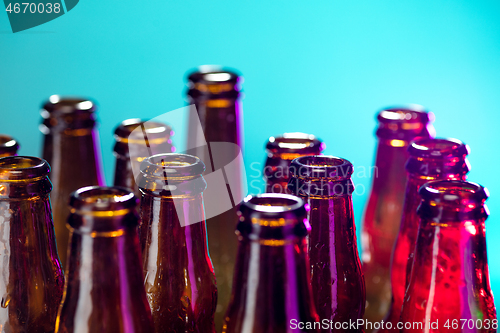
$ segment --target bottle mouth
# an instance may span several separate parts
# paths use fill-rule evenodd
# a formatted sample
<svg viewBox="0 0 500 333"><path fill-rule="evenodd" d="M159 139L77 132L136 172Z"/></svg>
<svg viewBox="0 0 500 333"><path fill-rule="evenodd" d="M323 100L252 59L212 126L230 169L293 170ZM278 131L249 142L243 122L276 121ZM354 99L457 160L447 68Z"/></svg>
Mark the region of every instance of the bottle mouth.
<svg viewBox="0 0 500 333"><path fill-rule="evenodd" d="M304 204L303 200L297 197L286 194L267 193L256 196L250 196L244 199L242 205L253 211L261 213L267 217L275 217L281 213L290 212L296 211L303 208Z"/></svg>
<svg viewBox="0 0 500 333"><path fill-rule="evenodd" d="M124 120L114 131L116 141L125 143L152 144L167 142L174 133L171 127L165 124L157 122L143 120L137 118L133 119Z"/></svg>
<svg viewBox="0 0 500 333"><path fill-rule="evenodd" d="M346 179L350 178L353 172L353 165L348 160L337 157L324 155L317 155L313 156L303 156L293 160L290 166L290 170L293 176L293 177L314 178L324 178L325 180L332 181Z"/></svg>
<svg viewBox="0 0 500 333"><path fill-rule="evenodd" d="M455 157L460 158L464 158L470 153L470 148L459 140L451 138L447 139L441 138L431 139L433 138L428 138L424 139L419 139L411 143L408 149L411 157L432 158L436 159L451 158Z"/></svg>
<svg viewBox="0 0 500 333"><path fill-rule="evenodd" d="M209 66L202 66L195 71L188 75L188 89L189 87L188 95L193 98L215 95L221 98L238 98L242 82L243 84L243 78L235 71L222 68L219 66L207 65Z"/></svg>
<svg viewBox="0 0 500 333"><path fill-rule="evenodd" d="M90 100L76 97L62 97L58 95L51 95L49 99L43 106L41 113L43 118L47 118L53 115L59 114L66 115L64 114L83 113L92 113L96 111L96 107L94 103Z"/></svg>
<svg viewBox="0 0 500 333"><path fill-rule="evenodd" d="M278 153L286 153L309 154L319 155L325 148L325 144L321 140L317 139L314 135L303 133L297 132L292 133L284 133L283 135L275 137L270 137L268 143L266 144L266 148L269 152L273 154Z"/></svg>
<svg viewBox="0 0 500 333"><path fill-rule="evenodd" d="M19 148L19 143L13 138L7 135L0 135L0 154L15 155L17 152Z"/></svg>
<svg viewBox="0 0 500 333"><path fill-rule="evenodd" d="M433 137L435 134L434 128L430 125L434 120L434 114L426 110L421 105L412 105L397 107L392 107L384 109L378 113L377 118L379 126L375 134L380 138L401 140L405 141L414 139L418 137ZM399 144L396 142L393 146L403 146L407 144Z"/></svg>
<svg viewBox="0 0 500 333"><path fill-rule="evenodd" d="M137 199L133 192L125 188L119 187L111 187L90 186L84 187L72 193L70 200L69 206L77 210L94 211L110 211L124 209L129 209L135 207L137 203Z"/></svg>
<svg viewBox="0 0 500 333"><path fill-rule="evenodd" d="M38 178L48 176L50 169L49 164L44 160L36 157L24 156L9 156L7 157L0 158L0 179L4 181L13 180L34 180Z"/></svg>
<svg viewBox="0 0 500 333"><path fill-rule="evenodd" d="M162 154L158 154L147 158L141 163L141 173L145 175L145 177L151 177L161 179L167 179L171 177L189 177L200 176L205 170L205 165L199 158L191 155L175 153L166 153Z"/></svg>

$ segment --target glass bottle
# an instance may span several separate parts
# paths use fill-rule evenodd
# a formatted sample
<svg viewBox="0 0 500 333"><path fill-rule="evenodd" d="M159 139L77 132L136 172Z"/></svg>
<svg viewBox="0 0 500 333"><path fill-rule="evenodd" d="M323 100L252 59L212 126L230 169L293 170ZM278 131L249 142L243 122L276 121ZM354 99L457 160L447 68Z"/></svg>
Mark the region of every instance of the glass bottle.
<svg viewBox="0 0 500 333"><path fill-rule="evenodd" d="M466 157L469 152L468 146L455 139L420 139L415 141L409 146L408 151L410 156L406 165L406 169L408 176L404 206L400 229L395 243L391 267L391 284L392 292L391 305L384 321L393 323L391 327L395 327L400 318L404 295L407 285L413 259L413 251L416 242L419 220L417 209L421 201L418 190L422 185L429 181L442 179L457 180L465 180L470 168L469 163ZM386 332L391 331L382 329L378 332Z"/></svg>
<svg viewBox="0 0 500 333"><path fill-rule="evenodd" d="M408 158L407 148L412 141L419 138L435 137L435 131L431 123L434 119L434 115L416 104L403 107L388 108L379 112L377 117L378 123L376 135L379 139L376 154L375 167L372 173L373 181L371 190L363 219L361 237L363 271L365 275L367 304L365 314L365 319L370 322L376 322L381 320L389 309L391 299L390 264L393 247L399 230L404 202L405 185L406 183L405 164Z"/></svg>
<svg viewBox="0 0 500 333"><path fill-rule="evenodd" d="M55 333L84 333L153 332L151 312L144 289L139 242L137 231L138 217L136 212L137 198L126 188L89 186L79 189L72 194L70 200L71 213L67 220L70 231L70 244L66 275L65 295L58 314Z"/></svg>
<svg viewBox="0 0 500 333"><path fill-rule="evenodd" d="M1 332L32 333L53 333L59 305L63 296L64 274L58 257L49 196L52 186L48 176L50 168L47 162L35 157L0 157L0 235L0 293L1 297L0 308L0 328Z"/></svg>
<svg viewBox="0 0 500 333"><path fill-rule="evenodd" d="M286 133L277 137L270 137L268 143L266 144L267 158L265 165L263 174L266 181L266 193L287 193L287 187L290 176L288 167L293 159L303 156L314 155L320 155L325 148L325 144L313 135L298 132L296 133Z"/></svg>
<svg viewBox="0 0 500 333"><path fill-rule="evenodd" d="M171 138L174 134L170 126L165 124L151 121L142 121L139 119L129 119L122 122L116 129L114 133L116 142L114 148L114 154L116 158L114 185L133 189L136 196L140 198L141 194L136 183L135 178L140 174L140 163L146 158L153 155L163 153L171 153L175 151Z"/></svg>
<svg viewBox="0 0 500 333"><path fill-rule="evenodd" d="M212 202L206 208L208 216L207 221L208 244L217 280L218 296L218 303L215 315L215 322L217 330L221 329L222 323L231 292L232 279L238 244L234 234L237 222L237 207L243 198L243 183L241 174L242 166L236 166L233 174L228 174L224 167L233 161L243 151L243 121L241 85L244 79L234 71L220 68L216 66L201 66L198 71L191 73L188 77L189 90L187 92L188 102L196 106L196 119L189 119L189 128L188 147L196 147L196 149L188 150L187 153L198 157L206 164L206 175L222 168L230 198L229 209L223 213L216 216L209 211ZM222 148L216 144L221 142L228 143ZM201 128L196 126L201 123Z"/></svg>
<svg viewBox="0 0 500 333"><path fill-rule="evenodd" d="M213 268L208 251L203 196L206 184L202 174L206 168L199 158L184 154L157 154L144 160L141 166L141 175L137 181L142 193L141 206L141 241L146 293L152 310L155 332L197 332L204 333L215 332L214 317L217 301L217 290Z"/></svg>
<svg viewBox="0 0 500 333"><path fill-rule="evenodd" d="M71 193L82 187L92 185L104 185L104 181L101 163L101 155L98 134L96 127L96 107L92 101L76 98L62 98L54 94L43 106L41 113L43 121L39 128L44 135L43 151L42 155L51 167L50 179L53 185L53 190L51 196L54 224L58 248L58 253L62 263L65 268L69 239L69 231L65 225L70 211L67 203Z"/></svg>
<svg viewBox="0 0 500 333"><path fill-rule="evenodd" d="M314 303L320 318L342 323L353 322L363 318L365 307L365 283L358 253L352 203L352 194L354 187L351 178L353 167L349 161L331 156L304 156L293 160L290 166L292 177L289 182L288 187L289 192L302 198L311 207L308 216L311 226L311 232L308 239L308 247L311 270L311 281ZM327 332L361 332L361 327L354 328L325 330Z"/></svg>
<svg viewBox="0 0 500 333"><path fill-rule="evenodd" d="M0 157L14 156L17 155L17 152L19 148L19 145L17 141L11 137L7 135L4 135L0 134Z"/></svg>
<svg viewBox="0 0 500 333"><path fill-rule="evenodd" d="M422 199L418 212L420 221L415 252L415 256L408 287L404 300L401 318L405 326L400 332L496 332L498 326L492 291L490 287L485 236L485 221L488 215L488 211L484 203L488 195L486 189L477 184L463 181L440 180L427 183L418 190ZM423 328L416 326L412 323L423 323Z"/></svg>
<svg viewBox="0 0 500 333"><path fill-rule="evenodd" d="M252 333L311 332L320 332L316 323L320 321L315 310L311 295L311 288L309 282L309 267L306 237L311 229L306 217L308 208L300 198L285 194L266 193L261 195L247 197L240 206L237 230L239 245L234 277L231 301L228 307L222 331L224 333L248 332Z"/></svg>

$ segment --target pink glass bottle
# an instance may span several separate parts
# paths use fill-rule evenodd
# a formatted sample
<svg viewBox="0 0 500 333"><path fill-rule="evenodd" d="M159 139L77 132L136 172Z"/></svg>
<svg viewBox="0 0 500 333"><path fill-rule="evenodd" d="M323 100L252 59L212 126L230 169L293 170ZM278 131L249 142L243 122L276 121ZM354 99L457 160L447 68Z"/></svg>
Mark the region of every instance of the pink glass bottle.
<svg viewBox="0 0 500 333"><path fill-rule="evenodd" d="M320 155L325 148L325 144L313 135L309 134L294 132L296 133L284 133L283 135L275 137L270 137L266 147L267 157L263 173L266 181L266 193L287 193L287 185L290 177L288 168L292 160L301 156L316 155Z"/></svg>
<svg viewBox="0 0 500 333"><path fill-rule="evenodd" d="M486 189L473 182L442 180L430 182L421 187L419 191L422 201L418 209L418 213L421 219L416 243L414 262L402 309L401 320L405 325L400 332L496 332L498 327L495 305L490 285L485 236L485 221L488 215L488 211L484 203L488 196ZM423 328L417 326L413 323L423 323Z"/></svg>
<svg viewBox="0 0 500 333"><path fill-rule="evenodd" d="M19 145L17 141L11 137L7 135L4 135L0 134L0 157L14 156L17 155L17 152L19 148Z"/></svg>
<svg viewBox="0 0 500 333"><path fill-rule="evenodd" d="M421 139L412 143L408 149L410 156L406 165L406 169L408 176L403 214L400 229L395 243L391 268L391 283L392 293L391 306L384 320L386 322L391 322L394 328L399 320L405 292L413 259L413 250L415 246L420 218L417 214L417 208L421 201L418 189L428 181L441 179L456 180L465 180L470 167L466 157L469 152L468 146L455 139ZM382 329L378 332L388 332L392 330Z"/></svg>
<svg viewBox="0 0 500 333"><path fill-rule="evenodd" d="M288 187L289 192L302 198L311 207L308 216L311 226L311 232L308 239L308 248L311 270L311 281L314 303L320 318L342 323L356 322L363 317L365 306L365 284L358 253L352 203L352 194L354 187L351 178L353 167L349 161L331 156L305 156L293 160L290 166L292 177L289 182ZM362 327L326 330L325 332L361 332Z"/></svg>
<svg viewBox="0 0 500 333"><path fill-rule="evenodd" d="M434 118L433 114L426 111L417 105L402 107L388 108L379 112L377 117L378 123L376 134L378 141L375 164L372 187L364 215L361 236L363 272L365 276L367 304L364 318L371 322L380 321L388 311L391 302L390 263L394 242L398 233L403 208L406 179L404 167L408 157L407 149L411 141L420 138L434 137L434 129L431 124Z"/></svg>

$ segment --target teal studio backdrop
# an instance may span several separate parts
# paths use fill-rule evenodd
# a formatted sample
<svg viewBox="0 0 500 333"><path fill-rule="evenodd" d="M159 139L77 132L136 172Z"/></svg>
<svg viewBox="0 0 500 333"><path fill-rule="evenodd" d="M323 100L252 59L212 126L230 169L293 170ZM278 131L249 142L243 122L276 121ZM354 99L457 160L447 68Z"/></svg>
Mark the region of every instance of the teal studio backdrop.
<svg viewBox="0 0 500 333"><path fill-rule="evenodd" d="M491 278L498 307L500 303L500 222L500 162L498 134L500 122L500 2L496 0L454 0L270 1L110 1L82 0L72 11L39 27L13 34L6 13L0 11L0 133L10 134L20 141L22 155L41 155L41 134L38 130L40 104L52 94L81 95L95 99L99 103L100 133L107 183L112 183L114 164L112 152L114 127L122 120L133 117L150 118L184 106L185 73L201 64L221 64L241 70L245 78L243 108L244 112L245 160L249 181L257 179L248 189L255 194L264 183L255 177L255 162L262 164L265 158L264 145L268 137L288 131L300 131L315 134L327 143L326 153L349 159L355 166L369 168L374 162L376 111L385 106L404 103L423 104L436 115L435 126L439 137L455 137L470 145L471 180L486 186L491 194L488 204L491 214L487 222L487 239ZM358 232L371 181L369 177L355 173L354 182L359 187L353 203Z"/></svg>

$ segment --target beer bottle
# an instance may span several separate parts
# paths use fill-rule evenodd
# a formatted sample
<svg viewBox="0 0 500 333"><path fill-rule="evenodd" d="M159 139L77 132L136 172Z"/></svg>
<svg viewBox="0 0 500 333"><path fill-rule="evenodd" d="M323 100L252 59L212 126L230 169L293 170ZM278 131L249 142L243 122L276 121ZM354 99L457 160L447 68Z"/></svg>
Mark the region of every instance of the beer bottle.
<svg viewBox="0 0 500 333"><path fill-rule="evenodd" d="M155 332L195 332L206 333L215 332L214 315L217 302L217 291L213 269L208 250L203 197L206 183L202 175L205 167L200 159L191 155L170 153L154 155L144 160L141 166L141 174L138 180L138 185L142 193L141 208L141 239L143 262L143 272L147 297L152 310Z"/></svg>
<svg viewBox="0 0 500 333"><path fill-rule="evenodd" d="M256 333L314 332L319 332L319 319L314 308L309 281L309 267L306 237L310 230L306 215L308 208L300 198L285 194L266 193L261 195L246 198L240 206L237 232L239 243L231 300L226 315L222 331L224 333L237 333L241 332Z"/></svg>
<svg viewBox="0 0 500 333"><path fill-rule="evenodd" d="M66 264L67 250L69 239L69 231L65 225L69 214L69 209L67 205L68 199L71 193L82 187L92 185L104 185L104 181L101 164L101 157L99 140L96 125L95 104L89 100L77 98L62 98L54 94L43 106L41 113L43 121L39 128L44 135L43 151L42 155L51 167L50 179L53 185L51 197L55 230L59 256L64 268Z"/></svg>
<svg viewBox="0 0 500 333"><path fill-rule="evenodd" d="M365 306L365 283L358 253L352 203L352 194L354 187L351 178L353 167L349 161L331 156L304 156L293 160L290 166L292 177L289 182L288 189L291 193L302 198L311 208L308 214L308 219L311 225L311 231L308 241L308 247L311 269L311 280L314 303L320 318L342 323L356 322L363 317ZM342 325L341 329L331 328L323 332L361 332L362 327L346 328Z"/></svg>
<svg viewBox="0 0 500 333"><path fill-rule="evenodd" d="M126 188L89 186L79 189L71 195L70 201L71 213L67 220L70 231L70 244L66 275L65 295L58 314L55 333L85 332L116 333L140 332L147 333L153 332L151 313L144 289L139 242L137 231L138 216L135 210L137 200L134 194Z"/></svg>
<svg viewBox="0 0 500 333"><path fill-rule="evenodd" d="M287 193L287 185L290 177L288 168L292 160L301 156L314 155L319 155L325 149L325 144L318 139L313 135L302 133L286 133L277 137L270 137L268 143L266 144L267 158L265 165L263 174L266 181L266 192L271 193Z"/></svg>
<svg viewBox="0 0 500 333"><path fill-rule="evenodd" d="M14 156L17 155L17 152L19 148L19 145L17 141L11 137L7 135L4 135L0 134L0 157Z"/></svg>
<svg viewBox="0 0 500 333"><path fill-rule="evenodd" d="M0 231L2 236L0 242L0 327L2 332L31 333L48 333L54 331L58 308L63 295L64 281L64 274L58 257L49 197L52 185L48 177L50 168L47 162L35 157L14 156L0 158Z"/></svg>
<svg viewBox="0 0 500 333"><path fill-rule="evenodd" d="M422 200L418 210L420 222L415 250L415 255L408 287L405 294L401 317L403 326L400 332L496 332L498 324L492 291L490 287L485 236L485 221L488 215L488 211L484 203L488 195L486 189L476 183L454 180L441 180L430 182L422 186L419 191Z"/></svg>
<svg viewBox="0 0 500 333"><path fill-rule="evenodd" d="M390 262L394 243L398 233L404 202L405 185L406 183L405 164L408 158L407 148L414 139L434 137L435 131L431 124L434 118L433 114L426 111L417 104L404 107L387 108L377 114L378 126L376 133L378 141L372 187L364 215L362 226L362 259L367 291L367 305L365 315L366 320L372 322L380 321L388 311L391 301Z"/></svg>

